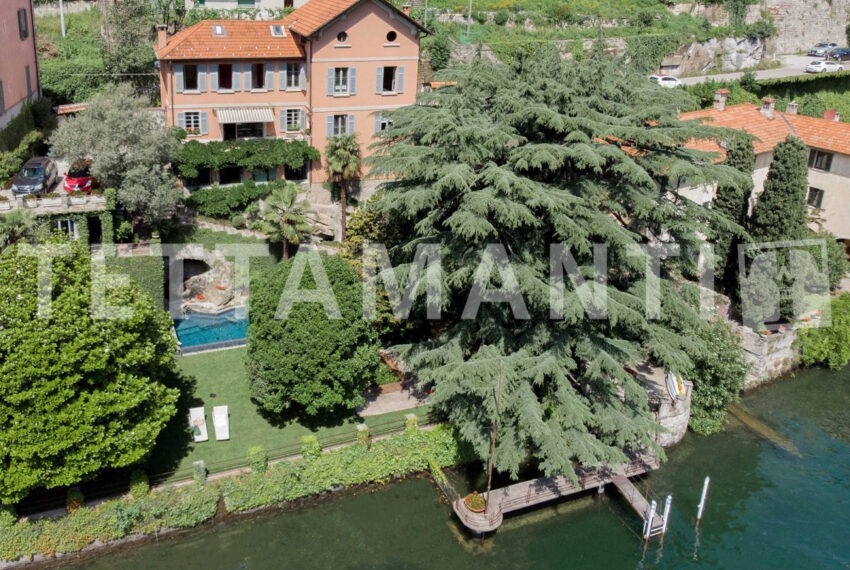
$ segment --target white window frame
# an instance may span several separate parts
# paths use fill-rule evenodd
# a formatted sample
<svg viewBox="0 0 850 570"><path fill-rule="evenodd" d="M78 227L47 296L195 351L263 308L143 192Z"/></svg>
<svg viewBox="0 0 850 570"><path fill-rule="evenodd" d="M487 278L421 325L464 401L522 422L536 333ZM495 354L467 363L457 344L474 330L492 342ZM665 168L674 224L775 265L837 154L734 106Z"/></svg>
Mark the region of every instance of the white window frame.
<svg viewBox="0 0 850 570"><path fill-rule="evenodd" d="M379 120L379 131L377 132L381 132L387 129L391 126L393 122L392 119L385 117L381 117Z"/></svg>
<svg viewBox="0 0 850 570"><path fill-rule="evenodd" d="M347 67L338 67L334 69L334 95L346 95L350 93L349 68Z"/></svg>
<svg viewBox="0 0 850 570"><path fill-rule="evenodd" d="M284 71L286 75L286 80L285 85L287 90L301 90L301 63L286 63ZM292 74L294 69L294 75Z"/></svg>
<svg viewBox="0 0 850 570"><path fill-rule="evenodd" d="M339 136L348 134L348 114L334 114L333 117L333 136Z"/></svg>
<svg viewBox="0 0 850 570"><path fill-rule="evenodd" d="M281 25L270 25L270 32L273 37L286 37L285 27Z"/></svg>
<svg viewBox="0 0 850 570"><path fill-rule="evenodd" d="M397 93L398 66L383 66L382 81L382 94L393 94ZM387 90L385 84L386 82L387 72L388 68L393 70L393 76L392 80L391 89Z"/></svg>
<svg viewBox="0 0 850 570"><path fill-rule="evenodd" d="M286 108L284 113L285 123L284 128L286 132L298 132L302 131L302 116L303 110L299 108ZM290 130L288 125L297 125L297 129ZM294 118L294 121L289 119Z"/></svg>
<svg viewBox="0 0 850 570"><path fill-rule="evenodd" d="M811 149L809 158L808 160L809 168L823 172L830 172L833 160L834 160L834 153L829 152L816 149ZM827 163L826 168L819 168L818 163L822 160Z"/></svg>
<svg viewBox="0 0 850 570"><path fill-rule="evenodd" d="M201 113L198 111L188 111L184 113L184 122L185 126L184 128L189 136L197 136L201 134Z"/></svg>

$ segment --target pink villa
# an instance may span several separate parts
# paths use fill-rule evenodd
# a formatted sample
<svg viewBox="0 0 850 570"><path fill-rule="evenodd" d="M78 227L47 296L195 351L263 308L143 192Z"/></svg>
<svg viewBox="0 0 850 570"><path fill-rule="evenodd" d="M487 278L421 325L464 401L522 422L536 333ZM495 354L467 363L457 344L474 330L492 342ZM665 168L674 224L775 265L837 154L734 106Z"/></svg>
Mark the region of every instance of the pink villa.
<svg viewBox="0 0 850 570"><path fill-rule="evenodd" d="M375 133L388 126L382 112L413 104L416 98L420 36L425 30L407 15L383 0L311 0L280 21L217 20L200 22L170 37L160 27L155 50L160 61L161 101L168 125L184 127L190 140L208 141L271 138L306 141L324 153L328 137L356 132L366 157ZM323 161L315 161L300 172L285 172L286 177L316 184L326 181Z"/></svg>

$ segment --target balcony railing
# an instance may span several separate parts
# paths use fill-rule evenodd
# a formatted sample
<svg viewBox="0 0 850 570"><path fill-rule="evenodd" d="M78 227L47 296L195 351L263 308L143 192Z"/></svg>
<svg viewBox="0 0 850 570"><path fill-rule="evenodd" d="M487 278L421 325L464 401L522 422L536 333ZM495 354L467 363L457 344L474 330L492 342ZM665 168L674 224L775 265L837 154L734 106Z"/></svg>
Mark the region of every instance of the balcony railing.
<svg viewBox="0 0 850 570"><path fill-rule="evenodd" d="M16 209L25 209L33 211L37 215L47 215L80 212L99 211L106 208L106 198L102 195L85 195L79 196L63 195L52 197L38 197L32 196L22 197L18 196L8 197L9 192L4 192L5 200L0 200L0 215Z"/></svg>

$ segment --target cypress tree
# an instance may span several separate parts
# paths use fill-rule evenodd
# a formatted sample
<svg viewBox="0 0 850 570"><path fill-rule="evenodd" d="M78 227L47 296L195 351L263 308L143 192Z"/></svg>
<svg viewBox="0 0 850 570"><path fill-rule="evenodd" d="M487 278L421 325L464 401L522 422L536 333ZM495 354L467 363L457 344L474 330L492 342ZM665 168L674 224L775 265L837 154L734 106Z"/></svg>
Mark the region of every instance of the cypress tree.
<svg viewBox="0 0 850 570"><path fill-rule="evenodd" d="M755 154L752 138L748 136L735 136L728 141L726 158L724 164L736 169L744 175L741 179L727 184L719 185L713 207L739 227L731 230L720 228L714 229L715 259L715 272L721 279L723 290L734 299L738 294L738 247L743 241L742 233L747 221L750 197L753 189L752 177L755 166Z"/></svg>
<svg viewBox="0 0 850 570"><path fill-rule="evenodd" d="M775 147L772 161L764 186L764 190L757 200L750 223L750 233L756 242L767 242L804 239L808 236L806 196L808 185L807 150L804 144L799 139L789 136L786 140Z"/></svg>
<svg viewBox="0 0 850 570"><path fill-rule="evenodd" d="M712 164L709 155L686 148L688 141L728 139L728 131L677 119L687 94L658 89L623 62L597 55L584 62L563 62L556 53L539 51L508 64L476 63L447 71L443 78L456 84L423 96L421 104L394 111L392 126L381 134L370 172L391 176L378 203L394 225L406 231L398 249L411 257L418 243L438 243L442 249L442 322L432 324L433 337L401 348L406 361L422 381L434 383L433 401L483 460L490 457L490 425L498 418L498 440L494 460L496 469L515 475L530 453L544 472L574 476L574 465L617 464L630 452L655 449L651 436L655 426L645 391L625 368L647 362L683 372L691 363L686 349L699 342L686 332L699 320L671 273L672 262L662 261L661 320L646 317L645 260L629 256L630 246L647 244L663 236L688 247L698 244L697 232L708 232L707 223L731 226L723 215L667 192L675 180L727 183L740 175L728 166ZM563 316L550 319L549 246L557 243L570 250L580 268L593 267L593 243L607 244L609 269L584 289L607 290L607 319L586 319L577 289L565 279ZM531 318L518 318L507 303L482 303L476 319L461 318L471 288L488 280L476 271L487 244L502 246L509 256L515 279L504 278L505 289L520 293ZM497 382L502 377L497 413ZM416 310L423 312L422 297Z"/></svg>

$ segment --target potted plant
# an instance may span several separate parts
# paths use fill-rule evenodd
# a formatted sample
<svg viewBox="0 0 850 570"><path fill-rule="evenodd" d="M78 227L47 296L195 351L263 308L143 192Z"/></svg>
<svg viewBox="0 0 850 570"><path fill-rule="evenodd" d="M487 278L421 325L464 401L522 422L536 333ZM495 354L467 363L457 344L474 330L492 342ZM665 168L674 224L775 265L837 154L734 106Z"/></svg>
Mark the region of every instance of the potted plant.
<svg viewBox="0 0 850 570"><path fill-rule="evenodd" d="M96 203L106 203L106 198L103 193L102 189L93 189L90 195L89 201Z"/></svg>
<svg viewBox="0 0 850 570"><path fill-rule="evenodd" d="M33 208L37 207L38 203L38 196L34 195L28 195L23 198L23 202L25 207Z"/></svg>
<svg viewBox="0 0 850 570"><path fill-rule="evenodd" d="M64 196L54 192L42 195L39 201L40 205L51 207L52 206L58 206L64 204Z"/></svg>
<svg viewBox="0 0 850 570"><path fill-rule="evenodd" d="M0 195L0 210L10 210L12 206L11 202L10 202L8 197L4 195Z"/></svg>
<svg viewBox="0 0 850 570"><path fill-rule="evenodd" d="M85 204L87 196L84 192L80 191L74 191L69 194L70 203L73 205Z"/></svg>
<svg viewBox="0 0 850 570"><path fill-rule="evenodd" d="M298 124L287 124L286 128L287 132L296 132L301 130L301 126Z"/></svg>
<svg viewBox="0 0 850 570"><path fill-rule="evenodd" d="M484 497L476 491L474 491L470 494L464 498L464 503L467 509L473 512L478 513L484 512L486 508L486 501Z"/></svg>

